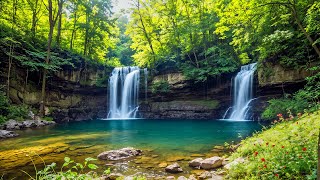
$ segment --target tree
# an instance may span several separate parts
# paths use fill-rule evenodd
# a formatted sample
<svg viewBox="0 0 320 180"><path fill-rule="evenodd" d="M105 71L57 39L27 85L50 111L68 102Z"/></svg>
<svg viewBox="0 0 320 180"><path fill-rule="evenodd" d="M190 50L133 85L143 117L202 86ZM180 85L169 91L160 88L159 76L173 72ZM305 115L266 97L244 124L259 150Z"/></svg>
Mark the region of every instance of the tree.
<svg viewBox="0 0 320 180"><path fill-rule="evenodd" d="M52 0L48 0L47 8L49 15L48 13L49 27L48 39L47 48L47 56L45 61L46 65L49 65L50 61L51 51L51 47L53 38L53 34L54 28L56 24L57 20L60 15L62 11L63 0L57 0L56 5L57 7L52 6L54 5ZM45 111L46 93L46 87L47 69L45 68L43 69L42 82L41 96L40 109L40 115L43 116L45 115Z"/></svg>

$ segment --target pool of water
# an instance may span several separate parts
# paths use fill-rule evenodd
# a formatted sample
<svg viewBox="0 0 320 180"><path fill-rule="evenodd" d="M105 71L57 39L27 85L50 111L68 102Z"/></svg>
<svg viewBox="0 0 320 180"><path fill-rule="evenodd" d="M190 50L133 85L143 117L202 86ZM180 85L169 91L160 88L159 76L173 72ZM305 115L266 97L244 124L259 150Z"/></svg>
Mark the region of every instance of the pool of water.
<svg viewBox="0 0 320 180"><path fill-rule="evenodd" d="M144 158L140 157L129 162L128 166L146 168L141 171L152 170L160 173L162 169L157 169L159 163L164 162L170 163L172 161L187 161L193 157L198 156L210 157L217 152L213 151L215 145L222 145L226 142L239 141L240 139L250 135L255 131L260 130L262 126L259 123L251 121L244 121L238 122L232 121L210 120L177 120L167 119L163 120L140 119L134 120L97 120L67 123L38 129L27 130L18 132L20 136L16 138L2 141L0 141L0 174L6 173L9 174L13 171L21 169L33 169L33 163L37 165L43 164L43 161L47 163L54 162L62 163L63 157L68 156L77 161L82 161L87 157L95 157L103 151L131 146L137 148L144 150ZM104 166L105 162L97 161L97 164ZM130 173L130 168L124 168ZM144 163L141 159L145 159Z"/></svg>

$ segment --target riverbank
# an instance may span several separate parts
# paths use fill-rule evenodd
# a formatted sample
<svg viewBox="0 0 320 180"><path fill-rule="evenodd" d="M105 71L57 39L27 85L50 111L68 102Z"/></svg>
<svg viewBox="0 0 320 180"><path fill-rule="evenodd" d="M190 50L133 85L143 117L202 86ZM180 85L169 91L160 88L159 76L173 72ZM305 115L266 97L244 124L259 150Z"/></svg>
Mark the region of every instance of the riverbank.
<svg viewBox="0 0 320 180"><path fill-rule="evenodd" d="M286 119L283 118L282 114L278 114L278 118L269 129L264 129L261 133L257 133L241 142L237 151L230 156L230 160L241 158L246 160L241 163L237 163L229 170L227 178L230 179L279 179L316 179L316 174L318 157L317 148L320 124L320 111L317 111L311 114L298 115L297 117L293 117Z"/></svg>

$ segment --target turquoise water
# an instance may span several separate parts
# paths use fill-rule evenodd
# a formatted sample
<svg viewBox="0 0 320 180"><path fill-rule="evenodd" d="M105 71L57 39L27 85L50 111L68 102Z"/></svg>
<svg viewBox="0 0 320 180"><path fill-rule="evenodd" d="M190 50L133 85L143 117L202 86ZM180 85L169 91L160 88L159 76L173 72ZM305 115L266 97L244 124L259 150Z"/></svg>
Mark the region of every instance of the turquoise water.
<svg viewBox="0 0 320 180"><path fill-rule="evenodd" d="M99 134L99 136L95 138L85 138L74 139L69 143L80 145L110 145L116 148L130 146L165 150L174 150L178 149L181 151L199 151L208 150L215 145L222 145L226 142L237 141L241 137L245 137L251 134L255 131L261 129L261 125L256 122L250 121L246 121L236 122L232 121L210 120L162 120L138 119L136 120L99 120L76 122L58 125L43 129L38 129L30 131L24 131L19 134L21 134L20 139L23 138L29 139L21 143L26 145L31 144L32 146L32 141L53 137L87 135L90 137L90 134ZM10 148L10 146L4 149Z"/></svg>
<svg viewBox="0 0 320 180"><path fill-rule="evenodd" d="M36 159L39 156L48 163L52 162L63 163L63 157L68 156L75 160L80 161L87 157L95 157L100 153L106 150L121 148L130 146L144 150L147 157L155 157L152 162L157 168L159 162L171 162L170 158L177 159L177 156L181 156L192 158L192 154L205 154L202 156L212 156L212 154L204 155L211 152L215 145L222 145L226 142L239 141L240 137L244 138L261 129L262 127L259 123L251 121L244 121L236 122L232 121L210 120L178 120L166 119L162 120L140 119L134 120L97 120L77 122L56 125L52 127L48 127L23 131L18 132L21 137L0 141L0 169L8 172L29 166L32 170L33 167L28 158L26 158L26 153L35 152L33 157ZM42 160L37 162L35 159L36 164L41 164ZM143 163L139 162L139 166L143 167ZM98 162L98 164L104 164L107 162ZM151 163L148 159L146 163ZM150 165L146 166L150 169ZM138 165L133 164L134 167Z"/></svg>

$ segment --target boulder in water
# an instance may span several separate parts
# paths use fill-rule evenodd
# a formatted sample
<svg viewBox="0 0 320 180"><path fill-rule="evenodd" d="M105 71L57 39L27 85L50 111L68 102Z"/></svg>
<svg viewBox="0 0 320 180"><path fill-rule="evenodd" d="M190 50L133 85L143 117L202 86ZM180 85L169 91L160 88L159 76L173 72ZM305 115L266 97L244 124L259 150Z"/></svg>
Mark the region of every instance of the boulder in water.
<svg viewBox="0 0 320 180"><path fill-rule="evenodd" d="M10 130L18 130L23 128L24 127L23 123L17 122L16 120L12 120L12 119L8 121L5 123L5 129Z"/></svg>
<svg viewBox="0 0 320 180"><path fill-rule="evenodd" d="M200 165L203 160L203 158L197 158L195 159L190 161L189 164L190 167L199 167Z"/></svg>
<svg viewBox="0 0 320 180"><path fill-rule="evenodd" d="M12 131L2 130L0 130L0 139L3 138L9 138L18 136L18 134Z"/></svg>
<svg viewBox="0 0 320 180"><path fill-rule="evenodd" d="M166 167L165 170L167 172L172 173L176 173L183 172L183 171L179 164L177 163L173 163L175 164L172 164Z"/></svg>
<svg viewBox="0 0 320 180"><path fill-rule="evenodd" d="M137 149L130 147L126 147L128 148L124 148L117 150L112 150L101 153L97 156L99 158L97 159L106 160L119 160L124 159L135 156L138 156L142 154L142 150Z"/></svg>
<svg viewBox="0 0 320 180"><path fill-rule="evenodd" d="M204 169L209 169L218 168L222 166L223 159L221 157L215 156L214 157L208 158L202 161L200 165L201 168Z"/></svg>

